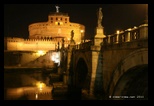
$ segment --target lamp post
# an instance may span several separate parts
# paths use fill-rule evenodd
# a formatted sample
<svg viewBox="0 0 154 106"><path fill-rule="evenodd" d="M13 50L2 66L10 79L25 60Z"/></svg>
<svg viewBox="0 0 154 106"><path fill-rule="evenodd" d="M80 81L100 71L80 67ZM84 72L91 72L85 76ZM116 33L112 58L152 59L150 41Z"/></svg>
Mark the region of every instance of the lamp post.
<svg viewBox="0 0 154 106"><path fill-rule="evenodd" d="M120 31L118 29L116 32L117 36L116 34L116 43L120 42L119 41L119 35Z"/></svg>
<svg viewBox="0 0 154 106"><path fill-rule="evenodd" d="M81 43L83 43L83 34L84 30L81 30Z"/></svg>

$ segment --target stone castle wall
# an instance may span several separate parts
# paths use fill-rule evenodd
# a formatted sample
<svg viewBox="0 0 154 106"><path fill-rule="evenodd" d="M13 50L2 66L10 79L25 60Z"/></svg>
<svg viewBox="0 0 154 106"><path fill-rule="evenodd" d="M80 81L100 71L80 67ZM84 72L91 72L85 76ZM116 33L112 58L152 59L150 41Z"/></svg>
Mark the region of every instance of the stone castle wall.
<svg viewBox="0 0 154 106"><path fill-rule="evenodd" d="M67 47L72 36L71 37L71 33L72 29L74 31L74 35L73 38L77 44L81 43L81 39L83 40L84 37L85 27L84 25L77 23L73 23L69 21L69 17L68 14L59 12L53 12L48 15L48 21L46 22L39 22L31 24L28 26L29 34L29 39L26 39L14 37L7 37L5 40L4 46L4 50L9 50L28 51L34 51L43 50L47 51L50 50L54 50L58 48L58 47L61 48L62 46L62 38L64 38L64 47Z"/></svg>
<svg viewBox="0 0 154 106"><path fill-rule="evenodd" d="M69 17L67 14L59 12L53 12L55 13L50 13L48 16L48 21L46 22L41 22L33 23L28 26L29 36L29 37L30 38L26 39L15 37L8 37L4 38L4 49L7 53L8 52L5 56L5 66L14 65L21 65L26 64L33 61L35 62L30 65L38 64L36 65L38 66L42 65L42 63L34 60L38 59L38 60L42 61L44 60L46 56L43 57L39 55L39 50L44 51L42 52L46 53L51 50L55 50L59 48L60 49L63 45L64 44L64 47L68 47L68 44L70 44L70 39L72 38L71 33L72 29L74 33L73 39L77 44L81 43L81 38L84 38L85 26L81 24L77 23L73 23L69 21ZM50 60L46 63L45 62L46 65L51 64ZM47 55L47 57L48 59L45 60L49 60L49 59Z"/></svg>
<svg viewBox="0 0 154 106"><path fill-rule="evenodd" d="M42 22L34 23L29 25L29 38L32 39L51 39L55 37L63 37L69 39L71 38L71 32L73 29L74 33L74 39L76 43L80 43L81 41L81 35L84 36L85 29L85 26L77 23L73 23L69 21L69 16L65 14L61 13L53 13L48 16L48 21L46 22ZM81 32L82 29L84 32Z"/></svg>
<svg viewBox="0 0 154 106"><path fill-rule="evenodd" d="M6 50L11 50L26 51L32 51L43 50L47 51L52 50L54 50L58 48L58 43L59 41L59 46L61 49L62 43L61 39L55 39L49 40L51 39L47 40L49 39L28 39L18 38L12 37L14 38L7 37L5 43L6 41L5 47L6 45ZM64 46L67 47L69 43L68 39L67 41L66 39Z"/></svg>

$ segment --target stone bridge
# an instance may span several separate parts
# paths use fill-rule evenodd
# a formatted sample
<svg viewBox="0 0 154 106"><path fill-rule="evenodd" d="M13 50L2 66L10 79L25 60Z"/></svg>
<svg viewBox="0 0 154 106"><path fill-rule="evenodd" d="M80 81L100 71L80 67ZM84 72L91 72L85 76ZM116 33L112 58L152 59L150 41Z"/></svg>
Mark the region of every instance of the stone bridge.
<svg viewBox="0 0 154 106"><path fill-rule="evenodd" d="M103 28L96 28L96 34L93 40L76 45L71 43L68 49L67 60L67 67L66 76L64 82L71 86L75 88L79 88L80 92L85 92L89 95L100 97L104 99L133 99L131 98L138 99L148 99L148 24L143 24L138 27L130 28L124 31L118 32L112 35L104 36L103 32Z"/></svg>

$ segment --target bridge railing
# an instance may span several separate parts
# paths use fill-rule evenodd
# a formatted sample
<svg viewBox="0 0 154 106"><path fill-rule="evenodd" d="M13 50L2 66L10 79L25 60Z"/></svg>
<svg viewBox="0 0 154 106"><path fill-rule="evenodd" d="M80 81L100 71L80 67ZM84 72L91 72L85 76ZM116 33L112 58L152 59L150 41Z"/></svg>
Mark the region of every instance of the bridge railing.
<svg viewBox="0 0 154 106"><path fill-rule="evenodd" d="M139 27L130 28L124 31L118 32L114 34L111 35L107 35L104 39L103 37L103 41L104 43L102 44L113 44L127 42L136 41L134 40L148 39L148 24L142 24L144 25L140 25Z"/></svg>
<svg viewBox="0 0 154 106"><path fill-rule="evenodd" d="M91 40L87 40L89 41L79 44L75 45L75 49L77 50L81 49L80 50L82 49L85 50L90 50L91 49L92 41Z"/></svg>

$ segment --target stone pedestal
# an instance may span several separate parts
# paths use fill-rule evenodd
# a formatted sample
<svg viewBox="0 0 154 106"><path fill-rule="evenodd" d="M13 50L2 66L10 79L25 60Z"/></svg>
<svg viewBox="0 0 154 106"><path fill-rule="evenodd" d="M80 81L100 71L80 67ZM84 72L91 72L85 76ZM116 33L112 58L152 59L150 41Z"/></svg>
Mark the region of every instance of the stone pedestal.
<svg viewBox="0 0 154 106"><path fill-rule="evenodd" d="M100 46L100 43L104 40L102 39L107 36L104 35L104 28L102 27L97 27L96 30L96 34L94 38L94 45Z"/></svg>
<svg viewBox="0 0 154 106"><path fill-rule="evenodd" d="M64 82L65 84L69 84L69 78L70 80L69 76L70 62L71 62L72 50L74 48L75 42L74 40L71 40L68 50L67 57L67 67L66 72L64 76Z"/></svg>
<svg viewBox="0 0 154 106"><path fill-rule="evenodd" d="M104 27L96 27L96 35L94 36L98 36L102 37L103 34L104 36Z"/></svg>
<svg viewBox="0 0 154 106"><path fill-rule="evenodd" d="M107 37L104 35L104 29L101 25L101 27L97 27L96 30L96 35L94 37L94 44L95 45L91 46L92 56L92 71L91 75L92 73L91 78L90 89L90 93L88 94L93 95L94 95L95 85L96 78L97 76L96 75L99 70L100 73L101 69L99 68L98 70L98 62L100 62L99 59L100 58L99 55L100 55L101 43L103 42L103 38Z"/></svg>
<svg viewBox="0 0 154 106"><path fill-rule="evenodd" d="M91 46L92 54L92 70L91 77L90 90L90 95L93 95L95 86L96 74L98 63L98 59L100 48L100 46Z"/></svg>

